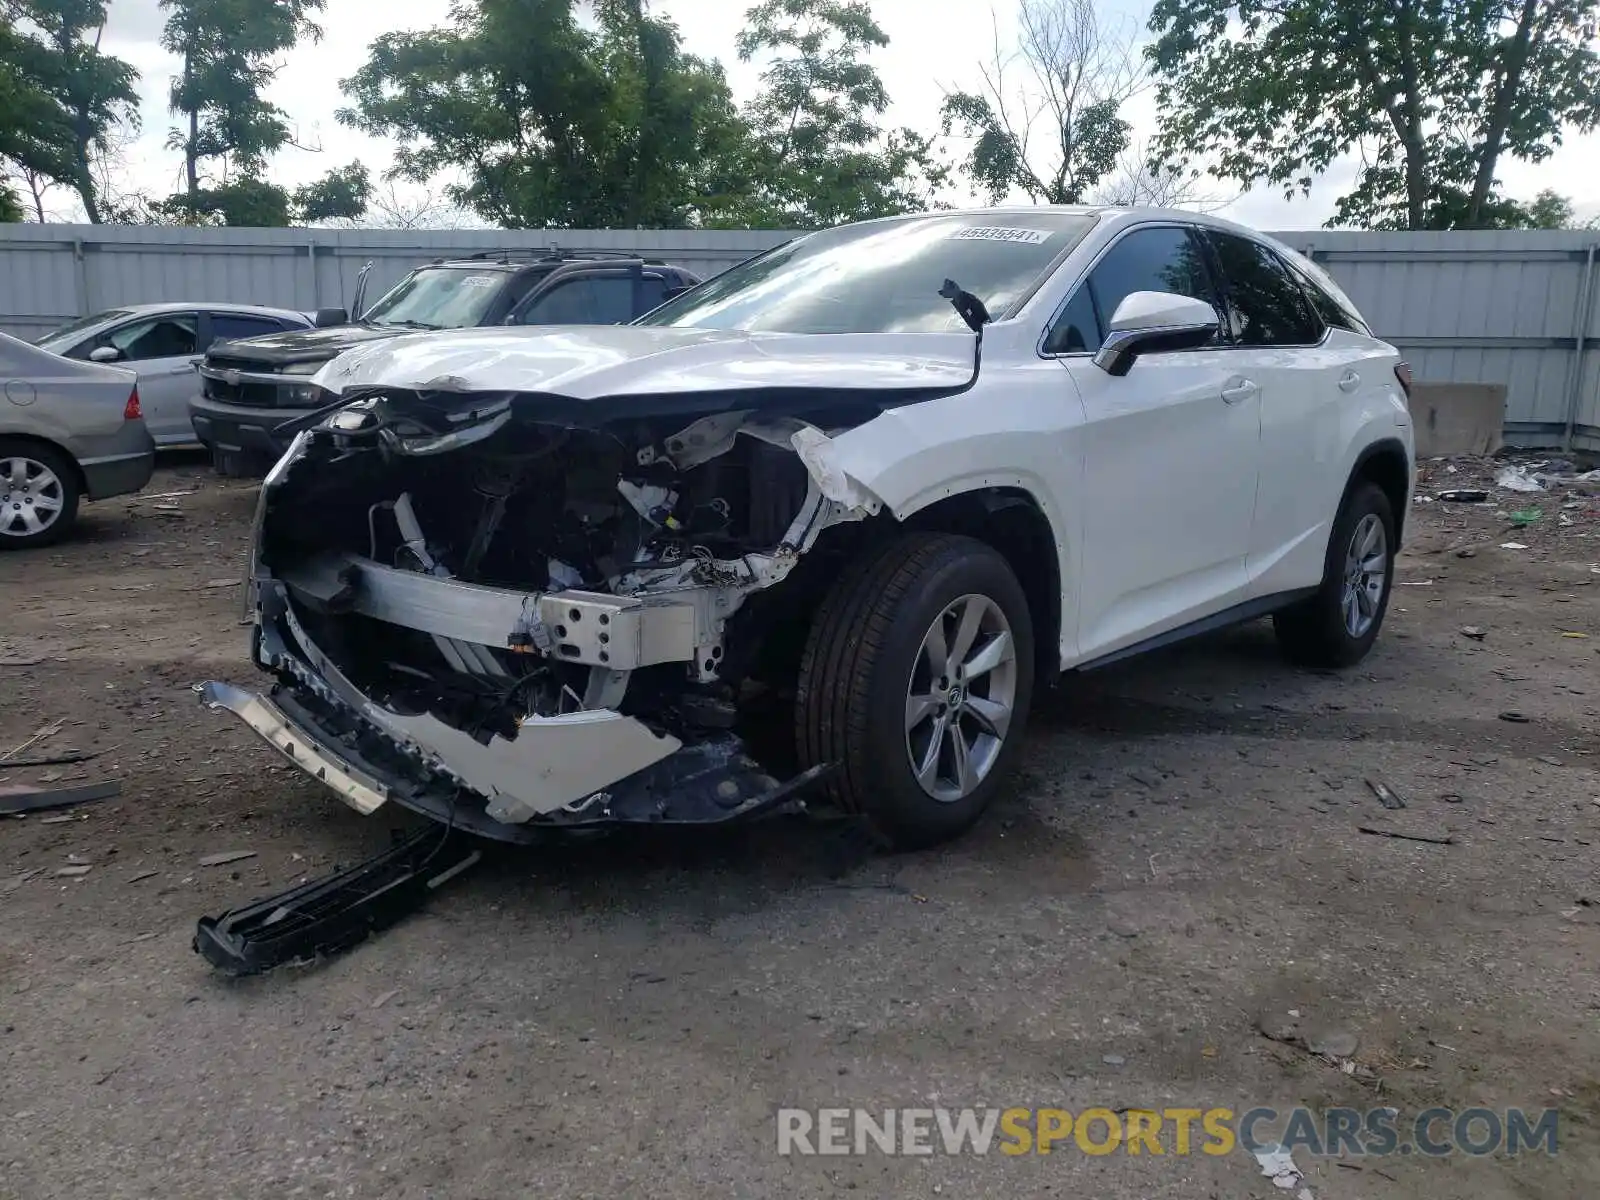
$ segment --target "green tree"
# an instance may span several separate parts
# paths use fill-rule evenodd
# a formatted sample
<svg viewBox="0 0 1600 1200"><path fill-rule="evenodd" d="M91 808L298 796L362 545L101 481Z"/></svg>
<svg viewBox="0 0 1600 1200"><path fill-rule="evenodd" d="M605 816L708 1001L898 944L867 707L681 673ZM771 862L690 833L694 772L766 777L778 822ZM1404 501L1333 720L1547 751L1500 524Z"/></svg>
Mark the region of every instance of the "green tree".
<svg viewBox="0 0 1600 1200"><path fill-rule="evenodd" d="M458 0L446 28L382 35L373 43L368 61L343 85L352 102L337 115L346 125L399 141L395 175L423 183L449 172L461 178L444 189L450 201L504 227L680 227L711 223L746 202L748 187L741 164L747 141L720 65L682 53L678 32L670 22L651 16L637 0L607 0L596 7L597 28L586 28L575 17L573 0Z"/></svg>
<svg viewBox="0 0 1600 1200"><path fill-rule="evenodd" d="M0 157L9 160L41 189L58 183L77 192L90 222L102 220L91 163L117 127L137 127L136 72L129 64L99 50L106 13L106 0L0 0Z"/></svg>
<svg viewBox="0 0 1600 1200"><path fill-rule="evenodd" d="M296 189L291 198L294 214L300 224L316 224L334 220L357 220L366 212L373 190L369 171L362 163L354 162L344 167L331 170L320 179Z"/></svg>
<svg viewBox="0 0 1600 1200"><path fill-rule="evenodd" d="M948 169L935 161L929 139L908 128L885 132L879 123L890 102L882 80L864 56L890 42L863 0L766 0L746 13L747 24L736 42L742 61L766 57L762 91L744 112L754 137L750 163L758 181L750 207L742 215L745 223L786 227L816 227L928 208L949 177Z"/></svg>
<svg viewBox="0 0 1600 1200"><path fill-rule="evenodd" d="M1169 162L1209 157L1214 173L1247 185L1265 182L1283 187L1286 195L1308 191L1315 176L1346 155L1361 155L1356 187L1341 199L1333 223L1409 229L1481 228L1524 223L1523 209L1499 193L1496 174L1504 158L1539 162L1550 155L1568 129L1589 130L1600 121L1600 56L1596 49L1599 0L1242 0L1157 0L1149 25L1157 38L1147 51L1159 79L1162 154Z"/></svg>
<svg viewBox="0 0 1600 1200"><path fill-rule="evenodd" d="M156 202L134 200L126 223L180 224L207 224L261 228L319 224L332 220L356 220L364 214L373 189L367 168L358 162L331 171L318 180L292 190L253 175L245 175L211 186L202 186L195 195L181 194Z"/></svg>
<svg viewBox="0 0 1600 1200"><path fill-rule="evenodd" d="M1525 209L1526 223L1529 228L1557 230L1577 227L1574 207L1570 199L1551 189L1543 189Z"/></svg>
<svg viewBox="0 0 1600 1200"><path fill-rule="evenodd" d="M1129 144L1130 124L1120 116L1123 104L1146 86L1129 38L1102 27L1093 0L1022 0L1017 47L1008 54L997 43L992 61L982 67L983 90L949 94L942 107L944 134L958 133L972 143L962 167L977 188L997 203L1020 191L1035 203L1075 204L1084 202L1096 186L1115 172Z"/></svg>
<svg viewBox="0 0 1600 1200"><path fill-rule="evenodd" d="M20 201L12 185L8 181L0 180L0 224L7 223L14 223L22 221L24 216Z"/></svg>
<svg viewBox="0 0 1600 1200"><path fill-rule="evenodd" d="M311 18L324 7L325 0L161 0L161 8L168 14L162 37L163 46L182 60L181 74L171 82L170 110L184 118L184 126L171 131L167 145L184 153L185 192L164 203L169 210L185 204L194 220L219 210L270 218L287 209L288 194L263 179L268 157L292 141L286 113L266 101L263 94L281 67L280 57L304 38L319 39L321 31Z"/></svg>

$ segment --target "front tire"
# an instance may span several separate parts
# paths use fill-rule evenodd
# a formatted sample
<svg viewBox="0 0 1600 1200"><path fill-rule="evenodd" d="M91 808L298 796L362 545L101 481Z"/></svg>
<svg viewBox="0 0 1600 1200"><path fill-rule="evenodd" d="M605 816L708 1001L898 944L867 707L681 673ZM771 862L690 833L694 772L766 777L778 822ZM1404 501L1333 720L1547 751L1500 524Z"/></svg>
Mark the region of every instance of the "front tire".
<svg viewBox="0 0 1600 1200"><path fill-rule="evenodd" d="M0 550L39 547L53 544L68 533L75 522L80 496L76 463L53 447L20 439L0 439Z"/></svg>
<svg viewBox="0 0 1600 1200"><path fill-rule="evenodd" d="M812 626L802 660L796 703L797 743L804 764L838 763L829 785L830 799L844 811L865 815L895 849L909 849L936 844L967 830L987 807L1014 765L1031 701L1034 660L1033 629L1025 594L1005 559L987 544L967 536L912 532L857 563L831 588Z"/></svg>
<svg viewBox="0 0 1600 1200"><path fill-rule="evenodd" d="M1334 668L1351 666L1362 660L1371 649L1382 626L1393 585L1396 539L1394 515L1387 495L1372 482L1358 481L1348 492L1336 518L1328 547L1322 584L1314 596L1274 616L1275 631L1285 655L1303 665Z"/></svg>

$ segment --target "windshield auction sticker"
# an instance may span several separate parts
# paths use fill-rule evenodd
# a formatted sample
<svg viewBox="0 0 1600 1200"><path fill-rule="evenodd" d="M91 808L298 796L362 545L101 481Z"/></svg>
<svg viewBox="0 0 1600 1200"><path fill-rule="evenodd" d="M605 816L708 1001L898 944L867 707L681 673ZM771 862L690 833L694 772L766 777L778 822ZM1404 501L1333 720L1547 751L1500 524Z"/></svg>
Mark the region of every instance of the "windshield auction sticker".
<svg viewBox="0 0 1600 1200"><path fill-rule="evenodd" d="M953 232L950 240L976 240L1030 244L1040 244L1048 240L1049 234L1041 230L1010 227L966 227Z"/></svg>

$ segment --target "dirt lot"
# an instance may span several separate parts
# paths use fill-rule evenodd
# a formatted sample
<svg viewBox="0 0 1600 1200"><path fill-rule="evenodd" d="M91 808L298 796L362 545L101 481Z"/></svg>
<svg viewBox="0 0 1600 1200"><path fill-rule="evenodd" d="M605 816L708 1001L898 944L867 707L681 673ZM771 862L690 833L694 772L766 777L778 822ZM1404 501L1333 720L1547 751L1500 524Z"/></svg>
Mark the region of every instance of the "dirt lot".
<svg viewBox="0 0 1600 1200"><path fill-rule="evenodd" d="M57 819L0 820L0 1197L960 1196L1263 1197L1281 1194L1247 1153L1091 1157L1067 1144L1048 1156L779 1158L774 1113L781 1106L1325 1107L1394 1105L1405 1120L1429 1106L1560 1108L1558 1156L1297 1158L1310 1194L1322 1198L1578 1197L1600 1179L1600 500L1562 491L1481 507L1420 503L1385 635L1368 663L1346 675L1296 672L1279 663L1265 623L1072 682L1037 714L1019 786L970 838L936 853L873 860L832 879L825 833L793 820L700 839L635 839L499 857L388 934L333 962L242 983L219 980L189 948L194 919L375 852L400 819L360 817L299 776L232 720L200 709L191 685L210 676L251 683L236 587L254 491L178 463L148 489L192 495L94 505L71 545L0 559L0 755L58 718L66 726L27 751L104 750L81 766L0 770L0 783L120 779L122 796ZM1341 1061L1272 1039L1293 1009L1306 1032L1357 1044ZM1433 466L1424 493L1486 477L1481 464ZM1364 783L1380 779L1408 802L1391 813ZM1545 511L1528 531L1497 514L1532 504ZM1452 840L1441 844L1362 834L1360 825ZM233 849L256 857L204 868L201 857Z"/></svg>

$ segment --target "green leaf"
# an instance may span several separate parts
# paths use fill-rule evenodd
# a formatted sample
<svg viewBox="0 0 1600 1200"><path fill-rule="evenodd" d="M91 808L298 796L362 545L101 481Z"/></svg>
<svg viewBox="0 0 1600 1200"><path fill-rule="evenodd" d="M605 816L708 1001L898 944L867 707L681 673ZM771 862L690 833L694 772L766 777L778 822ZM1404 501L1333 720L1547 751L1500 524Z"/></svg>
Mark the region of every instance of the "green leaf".
<svg viewBox="0 0 1600 1200"><path fill-rule="evenodd" d="M1147 47L1163 119L1158 149L1165 160L1206 159L1214 173L1246 185L1275 184L1287 195L1302 194L1335 162L1355 155L1361 164L1331 223L1409 229L1487 228L1540 220L1498 192L1497 173L1507 159L1537 162L1549 157L1566 131L1594 129L1600 120L1599 0L1550 0L1490 3L1486 0L1342 0L1337 5L1303 0L1157 0L1149 22L1156 39Z"/></svg>

